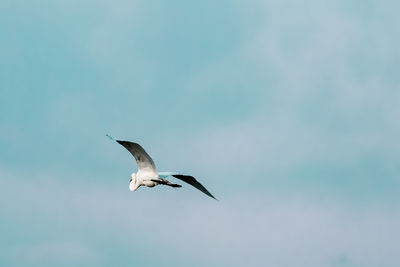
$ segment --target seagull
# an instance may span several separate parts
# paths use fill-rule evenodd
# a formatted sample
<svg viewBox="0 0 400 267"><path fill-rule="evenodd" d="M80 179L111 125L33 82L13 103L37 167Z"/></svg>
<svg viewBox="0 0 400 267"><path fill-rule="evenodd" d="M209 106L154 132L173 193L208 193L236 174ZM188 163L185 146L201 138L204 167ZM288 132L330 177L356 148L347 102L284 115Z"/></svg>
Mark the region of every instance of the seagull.
<svg viewBox="0 0 400 267"><path fill-rule="evenodd" d="M136 143L122 140L118 140L107 134L106 136L115 141L123 146L132 154L135 159L138 166L138 173L132 173L131 176L129 186L130 191L135 191L141 186L153 187L157 185L166 185L171 187L178 188L182 187L181 185L172 183L164 178L173 177L181 180L193 186L213 199L217 200L211 193L192 176L187 175L183 175L179 173L173 172L157 172L156 167L152 159L143 148L143 147Z"/></svg>

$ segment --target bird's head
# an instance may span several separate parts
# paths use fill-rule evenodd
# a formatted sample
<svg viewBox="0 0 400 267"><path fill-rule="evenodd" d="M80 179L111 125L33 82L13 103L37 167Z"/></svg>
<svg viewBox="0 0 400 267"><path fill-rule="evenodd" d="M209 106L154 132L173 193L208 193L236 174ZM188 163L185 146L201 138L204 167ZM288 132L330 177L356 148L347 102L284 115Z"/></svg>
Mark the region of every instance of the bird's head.
<svg viewBox="0 0 400 267"><path fill-rule="evenodd" d="M134 191L140 186L137 183L136 174L137 173L132 173L130 180L129 187L130 191Z"/></svg>

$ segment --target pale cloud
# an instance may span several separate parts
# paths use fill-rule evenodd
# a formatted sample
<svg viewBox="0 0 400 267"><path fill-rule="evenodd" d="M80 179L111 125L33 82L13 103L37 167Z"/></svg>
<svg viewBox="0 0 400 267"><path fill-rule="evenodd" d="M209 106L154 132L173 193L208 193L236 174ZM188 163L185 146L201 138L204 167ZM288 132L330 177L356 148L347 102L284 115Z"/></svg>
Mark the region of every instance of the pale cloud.
<svg viewBox="0 0 400 267"><path fill-rule="evenodd" d="M27 246L14 246L12 245L5 249L6 253L4 253L0 262L4 262L15 265L33 266L37 265L44 266L72 266L70 265L79 266L97 265L103 261L102 256L90 247L86 246L81 242L50 242L41 244L34 244Z"/></svg>
<svg viewBox="0 0 400 267"><path fill-rule="evenodd" d="M101 244L112 242L114 249L131 250L130 256L121 254L122 262L143 260L139 246L146 251L157 249L157 257L168 265L189 264L199 266L206 264L222 266L257 266L261 265L286 266L335 266L346 263L350 266L395 266L399 265L397 241L400 237L398 226L400 219L395 207L373 204L361 207L345 201L326 200L322 201L304 196L249 194L245 193L223 199L219 202L212 201L186 187L182 190L169 190L165 188L145 189L131 193L126 188L79 182L66 183L62 176L50 178L46 175L31 174L30 179L22 178L19 173L2 168L1 186L9 193L1 195L1 211L12 223L30 225L29 229L21 229L22 234L43 228L43 237L31 245L21 246L28 257L19 260L33 261L39 264L50 260L67 262L63 260L86 259L99 265L107 265L108 253ZM3 252L2 261L13 263ZM19 194L21 182L27 189ZM12 240L13 236L7 235L5 240ZM16 211L19 216L9 216Z"/></svg>
<svg viewBox="0 0 400 267"><path fill-rule="evenodd" d="M370 21L344 3L324 1L305 4L300 1L260 1L240 3L238 15L245 36L239 46L229 54L217 59L188 77L184 86L186 94L201 99L205 94L211 99L218 97L226 98L226 106L231 104L230 95L242 96L235 102L239 111L234 121L225 121L172 134L168 141L159 141L158 147L166 148L156 152L164 158L169 157L168 166L185 166L185 171L194 170L204 176L224 177L224 183L235 183L243 177L258 177L250 179L268 180L270 176L286 177L305 168L326 168L326 173L333 173L338 170L347 174L346 179L362 185L368 184L391 188L398 183L396 166L398 162L400 148L395 136L399 135L400 125L395 118L400 112L398 105L400 95L392 78L380 70L392 61L391 50L396 57L397 41L391 24L391 15L383 21L374 19ZM363 173L366 165L377 166L374 174ZM318 183L326 183L325 177L314 177ZM372 23L373 27L372 33L366 25ZM372 59L365 63L362 58ZM299 175L298 182L305 177ZM370 178L377 173L379 177ZM243 109L243 103L249 104Z"/></svg>

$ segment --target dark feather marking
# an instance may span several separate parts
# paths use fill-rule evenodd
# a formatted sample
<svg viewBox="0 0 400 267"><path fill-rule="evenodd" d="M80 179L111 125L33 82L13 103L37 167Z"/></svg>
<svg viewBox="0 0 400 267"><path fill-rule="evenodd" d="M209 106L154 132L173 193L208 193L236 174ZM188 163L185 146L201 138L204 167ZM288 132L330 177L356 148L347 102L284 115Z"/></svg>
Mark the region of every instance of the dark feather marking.
<svg viewBox="0 0 400 267"><path fill-rule="evenodd" d="M172 176L185 182L193 186L207 195L217 200L207 189L196 180L193 176L181 175L172 175Z"/></svg>
<svg viewBox="0 0 400 267"><path fill-rule="evenodd" d="M156 182L163 185L167 185L175 188L183 187L181 185L177 184L173 184L168 181L169 180L161 179L151 179L151 181Z"/></svg>

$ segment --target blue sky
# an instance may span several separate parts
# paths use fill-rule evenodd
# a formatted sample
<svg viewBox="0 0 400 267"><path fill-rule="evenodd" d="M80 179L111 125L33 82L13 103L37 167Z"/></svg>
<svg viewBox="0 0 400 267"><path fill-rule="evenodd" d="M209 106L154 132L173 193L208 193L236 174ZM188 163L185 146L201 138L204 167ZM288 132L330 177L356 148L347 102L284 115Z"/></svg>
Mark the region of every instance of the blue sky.
<svg viewBox="0 0 400 267"><path fill-rule="evenodd" d="M400 27L397 16L399 4L394 1L208 1L195 3L186 1L47 1L35 2L18 0L0 2L0 225L2 232L0 243L0 265L13 266L205 266L398 266L400 169L399 120ZM195 175L221 202L214 202L188 186L179 191L161 187L128 192L129 175L137 169L128 152L105 137L105 133L141 143L153 157L160 171L174 170Z"/></svg>

